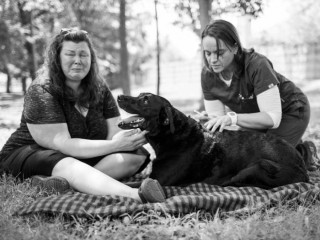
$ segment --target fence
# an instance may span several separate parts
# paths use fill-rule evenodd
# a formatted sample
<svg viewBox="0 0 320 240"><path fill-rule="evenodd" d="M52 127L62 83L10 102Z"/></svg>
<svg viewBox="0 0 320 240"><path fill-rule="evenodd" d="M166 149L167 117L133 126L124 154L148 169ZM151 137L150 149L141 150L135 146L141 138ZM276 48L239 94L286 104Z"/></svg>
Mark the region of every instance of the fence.
<svg viewBox="0 0 320 240"><path fill-rule="evenodd" d="M201 64L201 59L202 58L198 57L193 60L185 61L177 61L173 62L161 63L161 70L160 77L161 75L160 85L160 94L165 97L169 99L173 99L178 100L189 98L190 99L198 99L201 95L201 86L200 82ZM156 93L157 79L157 71L156 64L149 66L142 76L142 81L140 78L139 82L133 81L132 88L132 95L136 95L140 92L149 92Z"/></svg>
<svg viewBox="0 0 320 240"><path fill-rule="evenodd" d="M281 73L294 82L307 81L316 79L320 79L320 44L296 45L287 46L289 45L280 44L282 45L267 45L255 46L256 51L260 52L266 56L271 60L276 71ZM161 64L161 77L160 94L169 99L169 100L192 99L201 99L201 93L200 75L201 71L201 56L200 55L191 60L185 61L165 62ZM132 90L132 95L137 95L141 92L149 92L156 93L157 79L157 73L156 64L152 63L138 76L132 76L132 82L131 86ZM12 79L12 83L11 92L22 92L21 82L20 80ZM6 76L0 73L0 92L5 92L6 88ZM31 83L29 79L28 84Z"/></svg>
<svg viewBox="0 0 320 240"><path fill-rule="evenodd" d="M301 81L308 81L320 79L320 44L296 45L287 46L289 45L279 44L281 45L263 45L254 47L256 51L268 57L271 61L273 63L274 69L294 82L298 83ZM161 63L161 81L160 94L169 99L201 99L201 85L200 81L201 67L201 58L199 53L199 56L193 60ZM154 63L147 68L142 75L139 76L139 81L133 81L132 88L132 95L136 95L140 92L146 91L155 93L157 84L156 82L157 74L156 64Z"/></svg>
<svg viewBox="0 0 320 240"><path fill-rule="evenodd" d="M273 63L275 70L281 73L293 81L297 82L305 80L311 80L320 79L320 43L309 43L311 44L295 45L287 45L283 44L279 45L263 45L256 47L257 51L267 56Z"/></svg>

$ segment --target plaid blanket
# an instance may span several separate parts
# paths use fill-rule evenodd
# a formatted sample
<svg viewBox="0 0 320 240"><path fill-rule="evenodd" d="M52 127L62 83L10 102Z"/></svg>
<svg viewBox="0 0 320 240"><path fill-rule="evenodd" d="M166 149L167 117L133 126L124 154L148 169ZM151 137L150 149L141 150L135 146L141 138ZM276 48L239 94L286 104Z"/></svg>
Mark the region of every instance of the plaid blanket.
<svg viewBox="0 0 320 240"><path fill-rule="evenodd" d="M118 217L124 214L128 214L133 215L140 212L154 211L165 214L185 214L201 210L214 214L217 210L225 212L243 210L253 210L279 203L279 202L296 201L299 203L309 201L313 202L320 200L319 194L320 192L320 178L319 174L314 174L310 176L310 183L297 183L266 190L254 187L222 187L200 183L195 184L185 187L164 187L167 199L164 203L142 204L130 198L122 197L113 195L103 196L90 195L78 192L70 192L59 195L52 195L36 200L30 204L22 207L17 210L16 214L21 215L36 213L49 213L66 214L81 217L102 217L111 216Z"/></svg>

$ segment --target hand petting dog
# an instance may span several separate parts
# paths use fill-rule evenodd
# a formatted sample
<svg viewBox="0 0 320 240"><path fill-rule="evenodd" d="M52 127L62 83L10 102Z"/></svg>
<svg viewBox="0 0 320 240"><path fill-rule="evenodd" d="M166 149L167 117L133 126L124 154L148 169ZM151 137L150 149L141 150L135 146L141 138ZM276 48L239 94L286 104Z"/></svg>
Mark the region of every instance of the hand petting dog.
<svg viewBox="0 0 320 240"><path fill-rule="evenodd" d="M192 117L188 117L177 109L173 107L169 101L162 97L149 93L142 93L137 97L121 95L117 99L120 107L128 113L136 115L135 120L125 119L119 123L119 127L124 129L137 128L148 131L146 138L155 151L156 157L153 163L150 177L158 180L161 185L186 185L198 182L203 182L214 185L243 187L244 186L253 186L268 189L292 183L309 181L304 161L296 149L285 141L272 135L249 131L231 131L227 130L211 132Z"/></svg>

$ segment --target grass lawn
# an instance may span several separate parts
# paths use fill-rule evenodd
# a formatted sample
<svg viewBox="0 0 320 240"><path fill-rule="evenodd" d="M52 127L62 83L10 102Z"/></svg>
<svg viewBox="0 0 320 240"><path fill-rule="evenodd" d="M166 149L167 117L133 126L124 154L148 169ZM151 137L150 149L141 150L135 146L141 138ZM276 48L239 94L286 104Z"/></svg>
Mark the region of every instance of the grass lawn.
<svg viewBox="0 0 320 240"><path fill-rule="evenodd" d="M78 218L70 216L37 214L24 217L12 215L18 208L33 201L37 198L44 196L45 192L38 192L30 186L28 181L22 183L9 176L1 176L0 181L0 240L25 239L133 239L241 239L320 239L320 203L309 205L305 204L292 206L280 204L267 209L241 215L234 213L218 213L214 215L210 215L203 212L196 212L181 216L162 216L152 213L140 213L136 215L114 219L108 218ZM21 116L22 102L22 96L18 94L12 95L0 94L0 149L17 125ZM313 140L318 148L318 154L320 147L320 109L318 103L320 99L320 87L311 89L307 92L312 106L312 119L304 138Z"/></svg>

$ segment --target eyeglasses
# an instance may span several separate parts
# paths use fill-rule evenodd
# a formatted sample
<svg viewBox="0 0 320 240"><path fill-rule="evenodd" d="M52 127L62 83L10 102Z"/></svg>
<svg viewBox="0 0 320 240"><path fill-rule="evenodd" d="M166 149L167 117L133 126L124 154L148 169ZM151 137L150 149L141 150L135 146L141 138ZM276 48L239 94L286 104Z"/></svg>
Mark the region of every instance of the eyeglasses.
<svg viewBox="0 0 320 240"><path fill-rule="evenodd" d="M86 35L88 35L88 32L84 30L82 30L75 28L63 28L60 30L60 34L67 34L72 32L74 33L78 32L82 33Z"/></svg>

